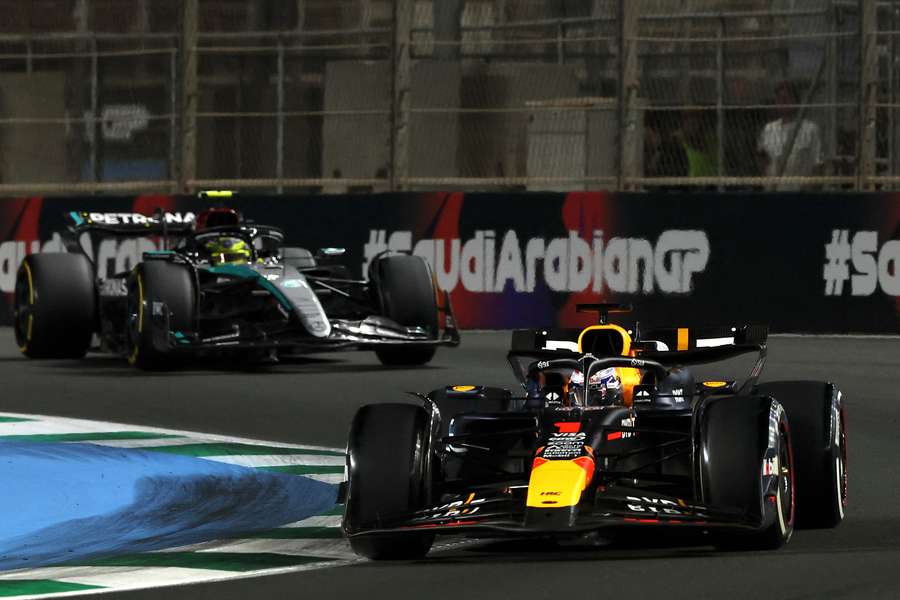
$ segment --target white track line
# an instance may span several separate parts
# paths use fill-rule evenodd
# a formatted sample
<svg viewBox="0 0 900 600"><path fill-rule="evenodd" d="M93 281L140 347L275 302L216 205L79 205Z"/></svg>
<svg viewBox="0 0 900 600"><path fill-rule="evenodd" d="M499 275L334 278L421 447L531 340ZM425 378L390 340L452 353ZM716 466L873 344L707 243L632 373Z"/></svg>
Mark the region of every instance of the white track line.
<svg viewBox="0 0 900 600"><path fill-rule="evenodd" d="M213 461L229 464L256 468L265 467L288 466L320 466L343 467L347 460L342 456L333 456L299 455L281 454L279 455L228 455L206 456L198 457Z"/></svg>

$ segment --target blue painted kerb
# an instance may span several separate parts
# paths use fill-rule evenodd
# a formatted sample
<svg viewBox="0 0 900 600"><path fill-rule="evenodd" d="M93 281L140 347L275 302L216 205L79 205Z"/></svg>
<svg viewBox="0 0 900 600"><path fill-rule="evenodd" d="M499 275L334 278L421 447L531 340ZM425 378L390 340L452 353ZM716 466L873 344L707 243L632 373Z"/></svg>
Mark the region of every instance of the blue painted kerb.
<svg viewBox="0 0 900 600"><path fill-rule="evenodd" d="M304 477L266 471L166 453L81 444L0 442L0 516L0 570L37 567L86 558L163 549L265 530L321 513L334 506L337 487Z"/></svg>

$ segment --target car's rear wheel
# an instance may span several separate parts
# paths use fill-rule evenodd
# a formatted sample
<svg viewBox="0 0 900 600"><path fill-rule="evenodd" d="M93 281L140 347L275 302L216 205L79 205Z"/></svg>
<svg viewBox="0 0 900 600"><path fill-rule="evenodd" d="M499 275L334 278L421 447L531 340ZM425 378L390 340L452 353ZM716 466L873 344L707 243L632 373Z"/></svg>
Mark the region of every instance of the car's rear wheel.
<svg viewBox="0 0 900 600"><path fill-rule="evenodd" d="M73 253L47 253L29 255L23 261L17 273L14 295L13 317L16 340L21 352L30 358L82 358L89 349L96 322L96 292L93 266L85 255Z"/></svg>
<svg viewBox="0 0 900 600"><path fill-rule="evenodd" d="M834 528L843 520L848 498L846 417L841 391L831 383L807 381L765 383L758 386L757 393L772 396L784 406L791 424L794 440L794 451L797 468L798 528Z"/></svg>
<svg viewBox="0 0 900 600"><path fill-rule="evenodd" d="M425 508L430 500L430 438L427 415L421 407L405 404L364 405L357 413L352 424L348 446L348 485L343 526L349 537L350 545L357 554L376 560L395 560L420 558L426 555L433 542L434 534L426 531L364 534L368 530L389 527L418 510Z"/></svg>
<svg viewBox="0 0 900 600"><path fill-rule="evenodd" d="M789 541L794 529L796 488L795 479L795 466L791 434L786 413L779 403L769 398L749 397L712 399L702 411L701 484L706 504L717 509L731 510L745 518L748 523L759 523L757 530L724 530L713 535L713 543L722 550L770 550L779 548Z"/></svg>
<svg viewBox="0 0 900 600"><path fill-rule="evenodd" d="M370 272L370 279L373 283L381 314L404 326L421 328L435 339L439 334L439 323L437 303L432 273L426 261L420 257L408 255L391 255L379 259L374 263ZM434 357L436 350L434 345L411 345L386 346L376 349L376 355L383 364L393 366L426 364Z"/></svg>
<svg viewBox="0 0 900 600"><path fill-rule="evenodd" d="M193 329L195 317L196 296L194 279L188 266L159 261L148 261L137 266L128 284L127 317L126 330L129 362L140 369L151 370L171 368L173 363L170 355L155 346L153 340L156 334L153 313L154 309L163 305L168 309L170 331L183 333ZM166 340L169 332L159 332Z"/></svg>

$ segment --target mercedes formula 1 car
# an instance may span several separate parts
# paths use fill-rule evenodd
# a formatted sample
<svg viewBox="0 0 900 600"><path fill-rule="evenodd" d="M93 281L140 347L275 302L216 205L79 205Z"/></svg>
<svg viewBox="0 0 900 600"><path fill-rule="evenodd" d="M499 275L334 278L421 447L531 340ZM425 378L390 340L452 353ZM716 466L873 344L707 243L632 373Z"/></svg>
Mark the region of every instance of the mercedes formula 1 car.
<svg viewBox="0 0 900 600"><path fill-rule="evenodd" d="M841 393L835 384L809 381L757 382L766 358L767 328L757 326L699 329L676 328L643 331L608 323L607 314L614 305L587 305L579 308L600 311L600 324L581 330L516 331L508 359L526 394L515 398L508 390L471 385L452 386L419 396L423 405L394 403L363 406L354 418L348 441L348 477L343 529L356 553L374 559L405 559L425 556L437 534L466 534L476 537L547 535L555 538L604 535L632 527L692 530L721 549L775 549L788 542L795 527L830 528L841 523L847 503L847 445L845 411ZM754 366L744 380L695 378L696 364L720 362L747 353L755 354Z"/></svg>
<svg viewBox="0 0 900 600"><path fill-rule="evenodd" d="M374 350L381 362L388 365L419 365L430 361L439 345L456 346L460 341L447 294L438 294L428 262L412 255L383 253L370 262L367 281L352 277L348 268L335 262L342 249L327 248L314 255L306 249L285 247L282 230L245 221L232 209L212 209L193 217L180 214L69 213L68 252L26 256L17 274L14 303L14 331L22 353L31 358L83 357L97 334L101 350L122 355L139 368L164 368L176 365L178 356L227 355L269 362L286 353L354 348ZM138 264L99 278L92 257L105 257L103 243L115 239L147 248Z"/></svg>

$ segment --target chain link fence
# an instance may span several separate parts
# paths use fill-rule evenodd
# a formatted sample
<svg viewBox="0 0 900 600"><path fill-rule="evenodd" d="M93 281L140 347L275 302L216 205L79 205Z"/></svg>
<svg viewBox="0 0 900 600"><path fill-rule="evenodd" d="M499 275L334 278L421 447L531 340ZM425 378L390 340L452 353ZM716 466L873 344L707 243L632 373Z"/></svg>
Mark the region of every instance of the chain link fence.
<svg viewBox="0 0 900 600"><path fill-rule="evenodd" d="M900 184L900 1L850 0L321 0L187 0L177 3L139 0L0 0L0 163L0 192L5 194L136 191L149 193L221 188L290 192L357 192L407 189L580 190L704 189L729 190L893 189Z"/></svg>

